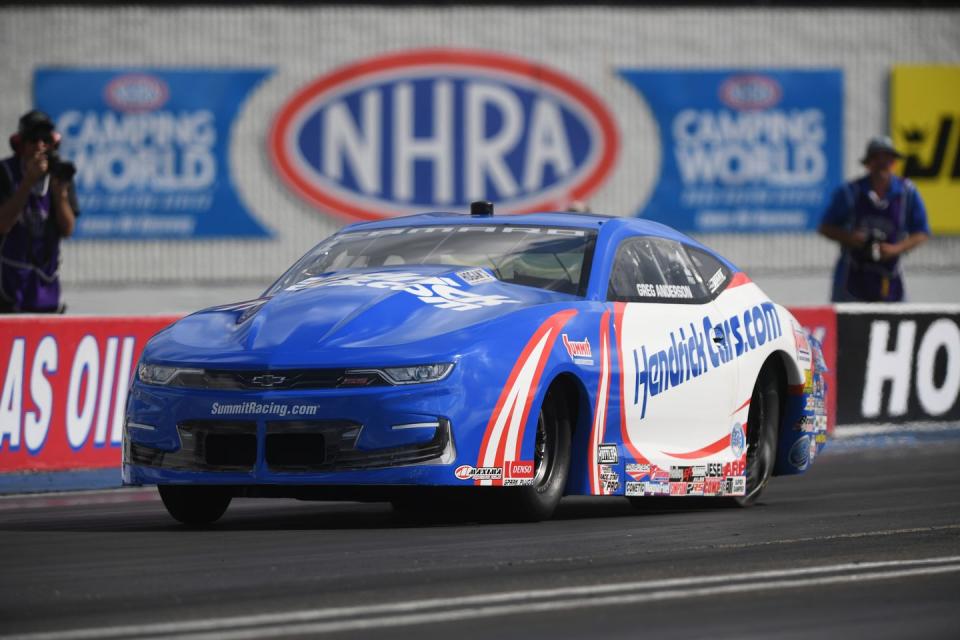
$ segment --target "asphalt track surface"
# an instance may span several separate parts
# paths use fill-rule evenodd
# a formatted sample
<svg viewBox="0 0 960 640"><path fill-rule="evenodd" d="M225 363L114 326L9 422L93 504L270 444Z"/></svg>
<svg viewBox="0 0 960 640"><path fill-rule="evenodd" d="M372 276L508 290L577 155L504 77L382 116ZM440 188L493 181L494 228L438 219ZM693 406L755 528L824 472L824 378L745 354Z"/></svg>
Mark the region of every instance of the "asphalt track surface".
<svg viewBox="0 0 960 640"><path fill-rule="evenodd" d="M876 449L835 451L823 456L805 477L775 479L757 506L748 510L708 507L701 502L636 510L624 499L565 499L553 521L533 524L477 523L467 517L424 522L398 516L388 504L312 503L283 500L236 500L220 524L208 530L189 530L172 523L151 489L0 499L0 637L20 635L55 640L131 637L246 638L279 637L554 638L723 638L732 637L960 638L960 439Z"/></svg>

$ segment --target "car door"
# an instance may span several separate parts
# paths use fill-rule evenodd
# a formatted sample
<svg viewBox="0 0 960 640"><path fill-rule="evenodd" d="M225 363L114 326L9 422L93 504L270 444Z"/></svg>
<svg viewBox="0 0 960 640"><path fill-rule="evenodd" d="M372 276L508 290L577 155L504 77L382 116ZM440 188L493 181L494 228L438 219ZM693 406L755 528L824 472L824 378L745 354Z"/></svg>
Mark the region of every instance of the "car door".
<svg viewBox="0 0 960 640"><path fill-rule="evenodd" d="M730 409L736 384L736 364L729 361L723 349L723 332L714 328L720 317L707 286L681 244L669 239L653 237L635 237L624 240L617 250L608 289L608 300L624 303L618 321L618 340L623 390L621 420L626 449L640 462L652 462L663 468L691 464L726 450L730 434Z"/></svg>

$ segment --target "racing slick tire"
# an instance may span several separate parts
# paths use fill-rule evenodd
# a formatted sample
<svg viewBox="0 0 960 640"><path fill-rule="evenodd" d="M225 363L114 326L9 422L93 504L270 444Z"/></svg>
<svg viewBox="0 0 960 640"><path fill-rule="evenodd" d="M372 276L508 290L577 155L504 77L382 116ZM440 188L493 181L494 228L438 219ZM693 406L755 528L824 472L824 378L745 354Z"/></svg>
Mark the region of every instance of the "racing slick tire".
<svg viewBox="0 0 960 640"><path fill-rule="evenodd" d="M226 511L232 499L232 495L228 489L219 487L203 486L157 485L163 503L170 515L176 520L186 525L195 526L209 525L218 520Z"/></svg>
<svg viewBox="0 0 960 640"><path fill-rule="evenodd" d="M569 472L572 427L568 406L561 386L552 386L546 394L538 416L534 452L534 478L533 485L503 489L507 502L507 511L512 519L531 522L543 520L551 517L564 493Z"/></svg>
<svg viewBox="0 0 960 640"><path fill-rule="evenodd" d="M758 499L770 478L776 462L779 425L783 407L781 373L773 360L767 362L761 370L752 393L746 429L746 491L744 496L732 497L730 500L733 506L746 508L752 506Z"/></svg>

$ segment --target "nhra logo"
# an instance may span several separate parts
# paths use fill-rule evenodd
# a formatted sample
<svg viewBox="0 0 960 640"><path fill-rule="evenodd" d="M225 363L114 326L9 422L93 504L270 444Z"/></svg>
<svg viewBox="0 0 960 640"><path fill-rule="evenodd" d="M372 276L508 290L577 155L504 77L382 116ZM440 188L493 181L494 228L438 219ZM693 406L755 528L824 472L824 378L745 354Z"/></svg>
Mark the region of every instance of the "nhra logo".
<svg viewBox="0 0 960 640"><path fill-rule="evenodd" d="M104 90L104 100L113 108L122 112L142 112L155 110L163 106L169 98L169 89L164 81L154 76L145 74L126 74L113 79Z"/></svg>
<svg viewBox="0 0 960 640"><path fill-rule="evenodd" d="M554 209L572 199L587 199L611 173L618 151L617 133L609 111L590 91L572 79L530 61L487 52L455 49L423 49L391 54L357 62L319 78L297 92L278 112L269 137L272 161L282 180L312 206L349 218L372 219L388 218L429 209L464 209L474 200L496 201L503 211L515 212Z"/></svg>
<svg viewBox="0 0 960 640"><path fill-rule="evenodd" d="M772 107L778 103L782 96L782 90L776 80L768 76L756 75L737 75L731 77L722 83L719 92L721 101L732 109L739 110L760 110Z"/></svg>

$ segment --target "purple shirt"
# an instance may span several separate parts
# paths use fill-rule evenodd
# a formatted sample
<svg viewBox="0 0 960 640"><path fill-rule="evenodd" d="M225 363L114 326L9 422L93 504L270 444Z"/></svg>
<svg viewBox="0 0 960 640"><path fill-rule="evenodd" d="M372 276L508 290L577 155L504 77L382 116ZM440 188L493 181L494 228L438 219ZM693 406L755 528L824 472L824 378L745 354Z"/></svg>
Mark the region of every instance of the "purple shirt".
<svg viewBox="0 0 960 640"><path fill-rule="evenodd" d="M37 183L13 227L6 234L0 234L0 304L11 308L15 311L56 311L60 304L60 286L58 274L60 259L60 230L52 210L52 203L46 178ZM7 201L14 193L23 179L20 159L15 156L0 161L0 202Z"/></svg>

